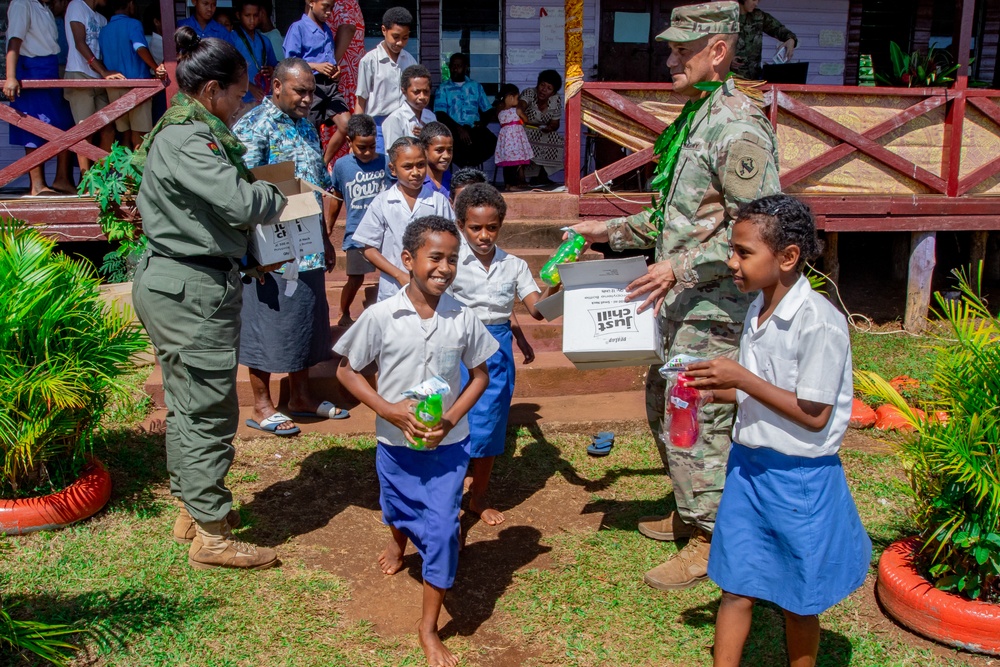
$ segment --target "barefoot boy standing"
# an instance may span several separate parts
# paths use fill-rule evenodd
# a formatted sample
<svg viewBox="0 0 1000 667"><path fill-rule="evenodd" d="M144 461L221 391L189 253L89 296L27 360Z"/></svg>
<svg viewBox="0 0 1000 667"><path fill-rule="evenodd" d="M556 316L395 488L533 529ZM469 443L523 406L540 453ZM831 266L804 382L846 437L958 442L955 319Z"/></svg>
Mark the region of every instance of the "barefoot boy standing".
<svg viewBox="0 0 1000 667"><path fill-rule="evenodd" d="M486 389L489 381L486 363L499 346L474 313L445 292L456 276L459 254L459 232L453 223L439 216L427 216L411 222L403 237L402 261L410 276L409 283L396 294L366 310L333 349L344 357L336 375L343 386L377 414L376 433L378 444L376 461L383 518L392 533L388 545L378 559L382 571L389 576L401 570L407 540L412 540L422 558L423 594L421 619L418 631L421 646L431 667L454 667L459 659L442 644L436 628L445 593L454 583L459 549L459 512L465 472L469 462L469 426L465 415ZM403 398L402 392L436 375L448 382L451 391L444 398L444 413L439 425L427 428L414 418L414 401ZM380 370L377 394L359 371L377 359ZM459 370L463 364L470 369L470 382L462 388ZM424 450L412 449L417 438L427 444Z"/></svg>

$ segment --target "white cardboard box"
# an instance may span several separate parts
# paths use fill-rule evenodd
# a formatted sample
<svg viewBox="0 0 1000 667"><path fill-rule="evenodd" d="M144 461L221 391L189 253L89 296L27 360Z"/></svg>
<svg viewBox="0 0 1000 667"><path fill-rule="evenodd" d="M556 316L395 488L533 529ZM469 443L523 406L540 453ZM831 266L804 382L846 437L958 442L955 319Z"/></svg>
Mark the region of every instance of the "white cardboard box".
<svg viewBox="0 0 1000 667"><path fill-rule="evenodd" d="M563 316L563 352L577 368L583 369L662 364L662 347L658 321L652 306L640 314L636 311L641 301L625 302L626 286L634 280L648 272L643 257L623 259L585 261L560 265L558 270L563 283L563 290L536 305L548 321Z"/></svg>
<svg viewBox="0 0 1000 667"><path fill-rule="evenodd" d="M258 224L250 238L250 253L263 265L280 263L324 251L324 232L321 206L314 193L324 194L322 189L294 176L294 163L289 161L255 168L251 170L258 180L268 181L277 185L282 193L288 197L288 201L275 224Z"/></svg>

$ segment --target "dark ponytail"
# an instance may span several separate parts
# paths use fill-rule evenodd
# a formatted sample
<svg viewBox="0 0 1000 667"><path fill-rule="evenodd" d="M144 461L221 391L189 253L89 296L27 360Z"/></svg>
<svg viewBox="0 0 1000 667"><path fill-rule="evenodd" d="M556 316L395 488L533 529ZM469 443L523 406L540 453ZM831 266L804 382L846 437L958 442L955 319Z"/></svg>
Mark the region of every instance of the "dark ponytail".
<svg viewBox="0 0 1000 667"><path fill-rule="evenodd" d="M246 59L228 42L217 38L199 38L193 29L185 26L178 29L174 36L178 57L176 71L176 78L180 89L187 94L197 94L208 81L217 81L222 88L227 88L237 82L247 71Z"/></svg>

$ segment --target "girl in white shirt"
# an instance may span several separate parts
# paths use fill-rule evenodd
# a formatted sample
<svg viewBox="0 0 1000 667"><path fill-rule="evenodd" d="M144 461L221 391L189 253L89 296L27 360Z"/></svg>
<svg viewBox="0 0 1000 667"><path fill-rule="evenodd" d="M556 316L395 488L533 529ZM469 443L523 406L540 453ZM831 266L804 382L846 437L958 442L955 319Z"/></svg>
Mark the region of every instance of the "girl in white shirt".
<svg viewBox="0 0 1000 667"><path fill-rule="evenodd" d="M760 293L748 311L740 344L739 363L725 357L690 365L686 373L696 379L689 385L706 391L708 400L739 403L725 483L711 546L707 575L724 590L716 625L714 665L738 666L750 628L753 604L760 597L784 609L789 660L792 667L814 666L820 638L819 613L839 602L864 583L871 557L871 543L861 523L837 454L851 414L853 391L850 341L845 317L812 288L802 272L806 261L819 254L813 218L807 206L787 195L773 195L743 206L732 229L730 267L739 290Z"/></svg>
<svg viewBox="0 0 1000 667"><path fill-rule="evenodd" d="M496 244L506 213L506 203L495 187L485 183L473 183L462 190L455 203L457 224L463 236L460 250L458 269L451 291L455 298L472 310L499 344L499 349L487 361L490 384L468 414L471 438L469 509L489 525L501 524L506 517L486 503L486 494L495 458L504 452L507 425L515 381L511 319L515 296L521 299L531 316L538 320L544 319L535 304L558 289L548 288L541 294L525 261L498 248ZM533 353L522 337L517 340L527 362L534 357ZM469 373L463 368L463 383Z"/></svg>

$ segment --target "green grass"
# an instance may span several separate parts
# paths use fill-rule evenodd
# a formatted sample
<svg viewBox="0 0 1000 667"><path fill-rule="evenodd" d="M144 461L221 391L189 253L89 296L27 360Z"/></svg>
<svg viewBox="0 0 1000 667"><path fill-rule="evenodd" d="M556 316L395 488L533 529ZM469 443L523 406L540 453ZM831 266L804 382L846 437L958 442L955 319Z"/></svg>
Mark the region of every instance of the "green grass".
<svg viewBox="0 0 1000 667"><path fill-rule="evenodd" d="M16 615L52 622L97 624L106 642L79 637L87 651L81 663L120 666L184 665L214 667L248 665L423 665L422 657L413 637L381 637L368 622L345 617L352 582L308 565L309 556L324 550L293 538L279 546L283 567L259 573L193 571L186 565L186 550L168 539L175 510L166 490L161 438L134 431L127 422L109 429L98 452L113 472L116 492L106 512L67 530L9 539L12 548L0 562L0 584ZM524 665L708 665L719 592L712 584L673 594L659 593L642 585L641 573L668 557L676 547L644 539L633 529L639 516L662 510L668 484L649 436L644 430L620 434L613 457L593 460L584 454L585 436L520 430L495 470L496 489L513 502L542 502L542 510L601 523L599 531L577 527L541 532L538 554L548 550L547 567L526 568L511 574L493 611L492 639L458 635L447 640L467 665L488 664L501 627L503 644L518 647ZM311 474L324 474L332 485L373 478L371 438L339 439L308 436L290 440L262 439L239 443L239 455L229 480L249 528L268 525L268 517L254 514L262 479L286 485L309 466ZM821 666L950 665L968 664L960 654L917 647L909 636L890 627L860 591L822 616ZM913 531L899 466L894 456L844 451L844 464L863 520L876 545L873 565L882 546ZM745 665L784 665L784 641L780 610L759 604L745 658ZM372 600L372 605L418 606L416 599ZM352 535L343 535L336 549L351 549ZM544 505L548 498L562 498L563 502ZM16 664L38 664L18 658Z"/></svg>

